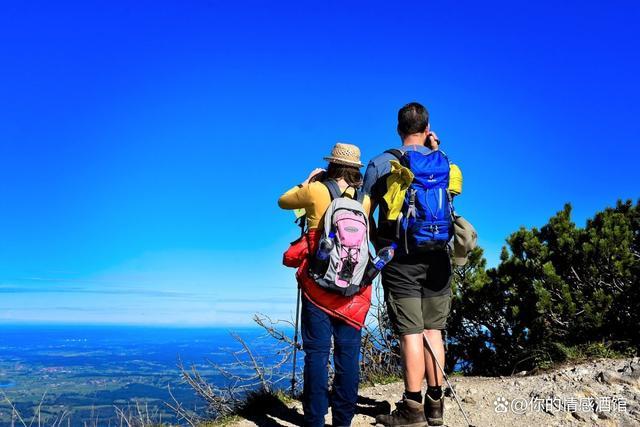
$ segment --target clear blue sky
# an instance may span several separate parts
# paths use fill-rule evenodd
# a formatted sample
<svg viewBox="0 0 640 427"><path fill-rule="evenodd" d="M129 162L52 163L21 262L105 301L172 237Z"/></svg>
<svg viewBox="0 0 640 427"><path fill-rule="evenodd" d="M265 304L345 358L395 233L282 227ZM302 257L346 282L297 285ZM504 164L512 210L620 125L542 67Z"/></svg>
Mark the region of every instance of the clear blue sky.
<svg viewBox="0 0 640 427"><path fill-rule="evenodd" d="M476 225L489 262L495 264L505 237L520 226L541 225L568 200L572 202L577 223L620 198L639 197L640 82L639 9L638 2L438 2L369 2L293 3L269 2L103 1L97 2L14 2L3 4L0 26L0 322L40 321L175 324L235 324L248 322L253 311L288 317L296 304L293 271L280 266L281 253L297 233L291 214L277 209L276 198L318 166L336 139L358 144L367 159L397 144L395 113L406 102L417 100L427 105L446 152L463 170L466 185L456 207Z"/></svg>

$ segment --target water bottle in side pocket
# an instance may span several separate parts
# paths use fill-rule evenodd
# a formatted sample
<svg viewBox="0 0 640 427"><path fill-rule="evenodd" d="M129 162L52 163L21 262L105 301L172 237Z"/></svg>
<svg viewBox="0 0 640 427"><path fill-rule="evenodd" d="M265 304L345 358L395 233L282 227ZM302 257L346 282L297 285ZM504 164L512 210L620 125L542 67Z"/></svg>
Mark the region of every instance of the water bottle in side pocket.
<svg viewBox="0 0 640 427"><path fill-rule="evenodd" d="M389 246L385 247L378 251L377 255L371 262L365 274L364 283L370 284L385 266L393 259L397 245L396 243L393 243Z"/></svg>

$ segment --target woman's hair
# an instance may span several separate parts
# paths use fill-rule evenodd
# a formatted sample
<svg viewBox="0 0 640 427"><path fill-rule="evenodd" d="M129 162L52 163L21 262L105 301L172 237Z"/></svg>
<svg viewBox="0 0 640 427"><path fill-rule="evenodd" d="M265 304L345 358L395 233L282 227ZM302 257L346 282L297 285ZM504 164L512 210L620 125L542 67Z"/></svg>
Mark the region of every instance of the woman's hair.
<svg viewBox="0 0 640 427"><path fill-rule="evenodd" d="M363 177L360 171L360 168L356 166L350 166L329 162L326 173L325 178L332 179L337 179L341 178L345 180L349 186L357 188L361 187L363 183Z"/></svg>

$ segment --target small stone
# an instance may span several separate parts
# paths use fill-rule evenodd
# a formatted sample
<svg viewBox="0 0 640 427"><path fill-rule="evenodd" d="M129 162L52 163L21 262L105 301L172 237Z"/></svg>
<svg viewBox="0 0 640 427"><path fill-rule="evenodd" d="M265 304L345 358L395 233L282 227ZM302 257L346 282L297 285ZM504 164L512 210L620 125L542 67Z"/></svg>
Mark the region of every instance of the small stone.
<svg viewBox="0 0 640 427"><path fill-rule="evenodd" d="M475 399L472 398L474 397L468 396L467 396L463 398L462 401L469 404L474 404L476 403Z"/></svg>
<svg viewBox="0 0 640 427"><path fill-rule="evenodd" d="M588 386L584 386L581 388L582 394L586 397L597 397L597 396L594 390Z"/></svg>
<svg viewBox="0 0 640 427"><path fill-rule="evenodd" d="M573 416L576 420L584 422L585 421L586 421L584 417L578 412L571 412L571 416Z"/></svg>
<svg viewBox="0 0 640 427"><path fill-rule="evenodd" d="M619 373L610 371L601 371L596 378L600 381L607 384L611 385L618 384L636 386L640 385L640 376L640 372L638 372L639 375L635 375L635 373L631 375L620 375Z"/></svg>
<svg viewBox="0 0 640 427"><path fill-rule="evenodd" d="M581 376L589 375L591 371L589 369L583 368L574 368L576 369L574 372L576 375Z"/></svg>
<svg viewBox="0 0 640 427"><path fill-rule="evenodd" d="M444 396L447 397L451 397L453 395L452 390L450 387L446 387L444 390Z"/></svg>

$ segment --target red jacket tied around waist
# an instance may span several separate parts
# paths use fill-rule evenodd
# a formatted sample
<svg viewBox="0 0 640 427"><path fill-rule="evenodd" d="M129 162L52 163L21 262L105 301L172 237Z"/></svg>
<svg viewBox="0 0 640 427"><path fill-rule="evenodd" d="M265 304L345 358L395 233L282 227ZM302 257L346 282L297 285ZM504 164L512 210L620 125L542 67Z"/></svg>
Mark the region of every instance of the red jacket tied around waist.
<svg viewBox="0 0 640 427"><path fill-rule="evenodd" d="M364 325L366 316L371 304L372 286L364 286L359 292L352 296L347 297L327 291L318 286L313 279L309 275L308 269L309 265L309 256L305 256L296 273L296 277L305 297L321 309L330 315L344 321L360 330ZM322 232L315 229L308 230L307 239L309 247L307 254L315 254L318 244Z"/></svg>

